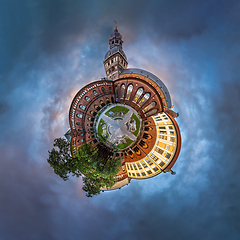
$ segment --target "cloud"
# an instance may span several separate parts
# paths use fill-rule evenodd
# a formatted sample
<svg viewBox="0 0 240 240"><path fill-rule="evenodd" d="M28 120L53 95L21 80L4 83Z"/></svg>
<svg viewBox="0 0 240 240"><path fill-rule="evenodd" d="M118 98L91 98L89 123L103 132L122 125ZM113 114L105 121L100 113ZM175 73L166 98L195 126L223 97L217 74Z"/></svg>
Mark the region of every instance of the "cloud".
<svg viewBox="0 0 240 240"><path fill-rule="evenodd" d="M10 240L15 239L135 239L174 239L238 239L240 234L238 226L240 221L239 194L239 128L240 117L238 106L240 93L239 78L239 13L239 4L234 1L209 1L205 3L198 1L140 1L136 2L118 1L40 1L9 1L1 5L0 14L1 43L0 78L1 155L0 182L0 235L2 239ZM68 110L73 97L84 84L104 76L103 57L108 48L108 40L114 25L114 19L118 22L119 30L123 36L125 52L131 66L149 70L161 78L167 86L173 98L174 110L180 113L178 121L182 134L182 149L178 160L174 168L176 175L162 174L154 178L142 181L132 180L130 184L122 189L103 193L91 199L87 199L81 189L81 179L71 178L66 183L55 175L47 163L47 151L52 148L52 139L61 136L68 130Z"/></svg>

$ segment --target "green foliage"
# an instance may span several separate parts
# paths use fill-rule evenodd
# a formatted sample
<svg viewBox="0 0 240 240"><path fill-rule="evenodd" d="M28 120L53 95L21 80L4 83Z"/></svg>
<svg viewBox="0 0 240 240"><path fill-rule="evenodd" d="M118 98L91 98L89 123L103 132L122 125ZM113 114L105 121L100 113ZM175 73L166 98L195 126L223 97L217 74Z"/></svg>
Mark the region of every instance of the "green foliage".
<svg viewBox="0 0 240 240"><path fill-rule="evenodd" d="M71 155L70 150L70 144L66 139L62 138L58 138L54 140L54 145L52 146L59 147L57 151L54 147L51 151L47 151L49 152L49 157L47 160L50 165L54 170L54 173L58 175L64 180L68 180L69 174L72 173L72 174L77 176L81 176L81 172L76 168L75 162Z"/></svg>
<svg viewBox="0 0 240 240"><path fill-rule="evenodd" d="M100 180L98 179L102 179L101 184L104 186L109 187L113 186L115 182L115 178L118 172L121 165L121 158L105 158L99 155L98 148L94 147L91 147L93 146L89 144L85 144L81 146L80 146L77 151L75 155L76 157L76 162L75 162L78 169L87 177L91 179L99 182Z"/></svg>
<svg viewBox="0 0 240 240"><path fill-rule="evenodd" d="M123 149L129 146L129 145L134 141L126 137L126 139L125 137L126 143L121 143L117 145L118 149Z"/></svg>
<svg viewBox="0 0 240 240"><path fill-rule="evenodd" d="M131 119L135 120L136 124L136 131L132 133L136 136L137 136L139 132L140 125L140 121L137 116L133 113L131 117Z"/></svg>
<svg viewBox="0 0 240 240"><path fill-rule="evenodd" d="M64 181L68 180L69 174L79 177L83 174L83 189L86 193L86 197L91 197L94 195L99 195L101 187L111 187L115 184L116 180L115 179L121 165L121 158L114 158L116 159L100 156L98 148L94 147L90 144L84 144L79 147L76 152L74 157L71 156L70 147L70 143L66 139L60 138L54 139L54 146L59 148L57 151L54 147L49 153L49 157L47 160L50 165L53 169L55 174L61 177Z"/></svg>
<svg viewBox="0 0 240 240"><path fill-rule="evenodd" d="M86 192L86 196L89 197L93 197L91 196L96 195L100 194L101 189L100 191L101 185L98 181L90 179L91 178L83 177L83 185L82 189Z"/></svg>

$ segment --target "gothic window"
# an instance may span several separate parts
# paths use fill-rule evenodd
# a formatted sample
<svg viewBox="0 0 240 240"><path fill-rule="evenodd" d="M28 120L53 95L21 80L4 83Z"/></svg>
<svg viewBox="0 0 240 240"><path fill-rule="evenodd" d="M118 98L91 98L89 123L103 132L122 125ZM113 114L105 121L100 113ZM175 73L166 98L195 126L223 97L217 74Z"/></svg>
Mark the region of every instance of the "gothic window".
<svg viewBox="0 0 240 240"><path fill-rule="evenodd" d="M86 95L85 100L89 102L91 99L87 96Z"/></svg>
<svg viewBox="0 0 240 240"><path fill-rule="evenodd" d="M104 94L106 93L105 88L103 86L101 89Z"/></svg>
<svg viewBox="0 0 240 240"><path fill-rule="evenodd" d="M156 102L153 102L151 103L142 110L144 113L155 106L156 104Z"/></svg>
<svg viewBox="0 0 240 240"><path fill-rule="evenodd" d="M83 116L84 115L80 114L75 115L79 118L83 118Z"/></svg>
<svg viewBox="0 0 240 240"><path fill-rule="evenodd" d="M86 108L85 106L81 105L78 107L83 110L87 109Z"/></svg>
<svg viewBox="0 0 240 240"><path fill-rule="evenodd" d="M138 105L141 106L149 99L150 95L150 93L146 93L143 97L139 102Z"/></svg>
<svg viewBox="0 0 240 240"><path fill-rule="evenodd" d="M94 89L93 93L95 96L98 95L97 91L95 90Z"/></svg>
<svg viewBox="0 0 240 240"><path fill-rule="evenodd" d="M148 116L153 114L157 112L157 109L154 109L145 114L145 116Z"/></svg>
<svg viewBox="0 0 240 240"><path fill-rule="evenodd" d="M121 86L121 97L119 98L124 99L125 87L125 85L123 83Z"/></svg>
<svg viewBox="0 0 240 240"><path fill-rule="evenodd" d="M148 133L143 133L143 138L148 139L152 139L151 135L147 134Z"/></svg>
<svg viewBox="0 0 240 240"><path fill-rule="evenodd" d="M148 148L148 145L142 140L140 140L139 145L144 148Z"/></svg>
<svg viewBox="0 0 240 240"><path fill-rule="evenodd" d="M116 98L118 98L118 86L115 86Z"/></svg>
<svg viewBox="0 0 240 240"><path fill-rule="evenodd" d="M133 102L136 103L142 94L143 92L143 88L139 88L136 93L134 97Z"/></svg>
<svg viewBox="0 0 240 240"><path fill-rule="evenodd" d="M130 98L130 96L133 89L133 85L131 84L130 84L127 89L126 98L124 99L129 100Z"/></svg>
<svg viewBox="0 0 240 240"><path fill-rule="evenodd" d="M95 105L94 104L94 107L98 112L101 108L99 106Z"/></svg>

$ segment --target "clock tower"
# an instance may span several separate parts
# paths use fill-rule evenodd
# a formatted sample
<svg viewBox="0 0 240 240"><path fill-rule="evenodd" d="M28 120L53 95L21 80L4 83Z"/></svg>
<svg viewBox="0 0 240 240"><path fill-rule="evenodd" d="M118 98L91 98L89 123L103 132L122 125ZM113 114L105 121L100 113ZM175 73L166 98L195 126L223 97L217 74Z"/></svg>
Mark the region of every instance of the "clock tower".
<svg viewBox="0 0 240 240"><path fill-rule="evenodd" d="M109 44L110 48L106 54L105 57L104 61L103 61L106 73L108 79L114 80L118 79L121 72L125 69L126 69L128 64L126 56L122 49L122 43L123 43L121 34L118 31L117 26L116 26L109 40Z"/></svg>

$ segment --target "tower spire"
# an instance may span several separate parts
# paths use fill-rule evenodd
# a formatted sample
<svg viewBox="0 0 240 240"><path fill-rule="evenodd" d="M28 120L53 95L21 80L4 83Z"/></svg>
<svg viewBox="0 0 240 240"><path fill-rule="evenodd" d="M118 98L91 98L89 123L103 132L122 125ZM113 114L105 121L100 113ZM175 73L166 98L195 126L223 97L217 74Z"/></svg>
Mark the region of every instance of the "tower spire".
<svg viewBox="0 0 240 240"><path fill-rule="evenodd" d="M124 69L126 69L128 64L126 56L122 49L122 43L123 45L122 36L118 31L117 27L117 23L118 22L114 21L116 25L114 30L110 37L109 42L109 46L110 50L106 53L105 58L103 62L105 67L106 74L109 79L118 79L119 75L122 71Z"/></svg>

